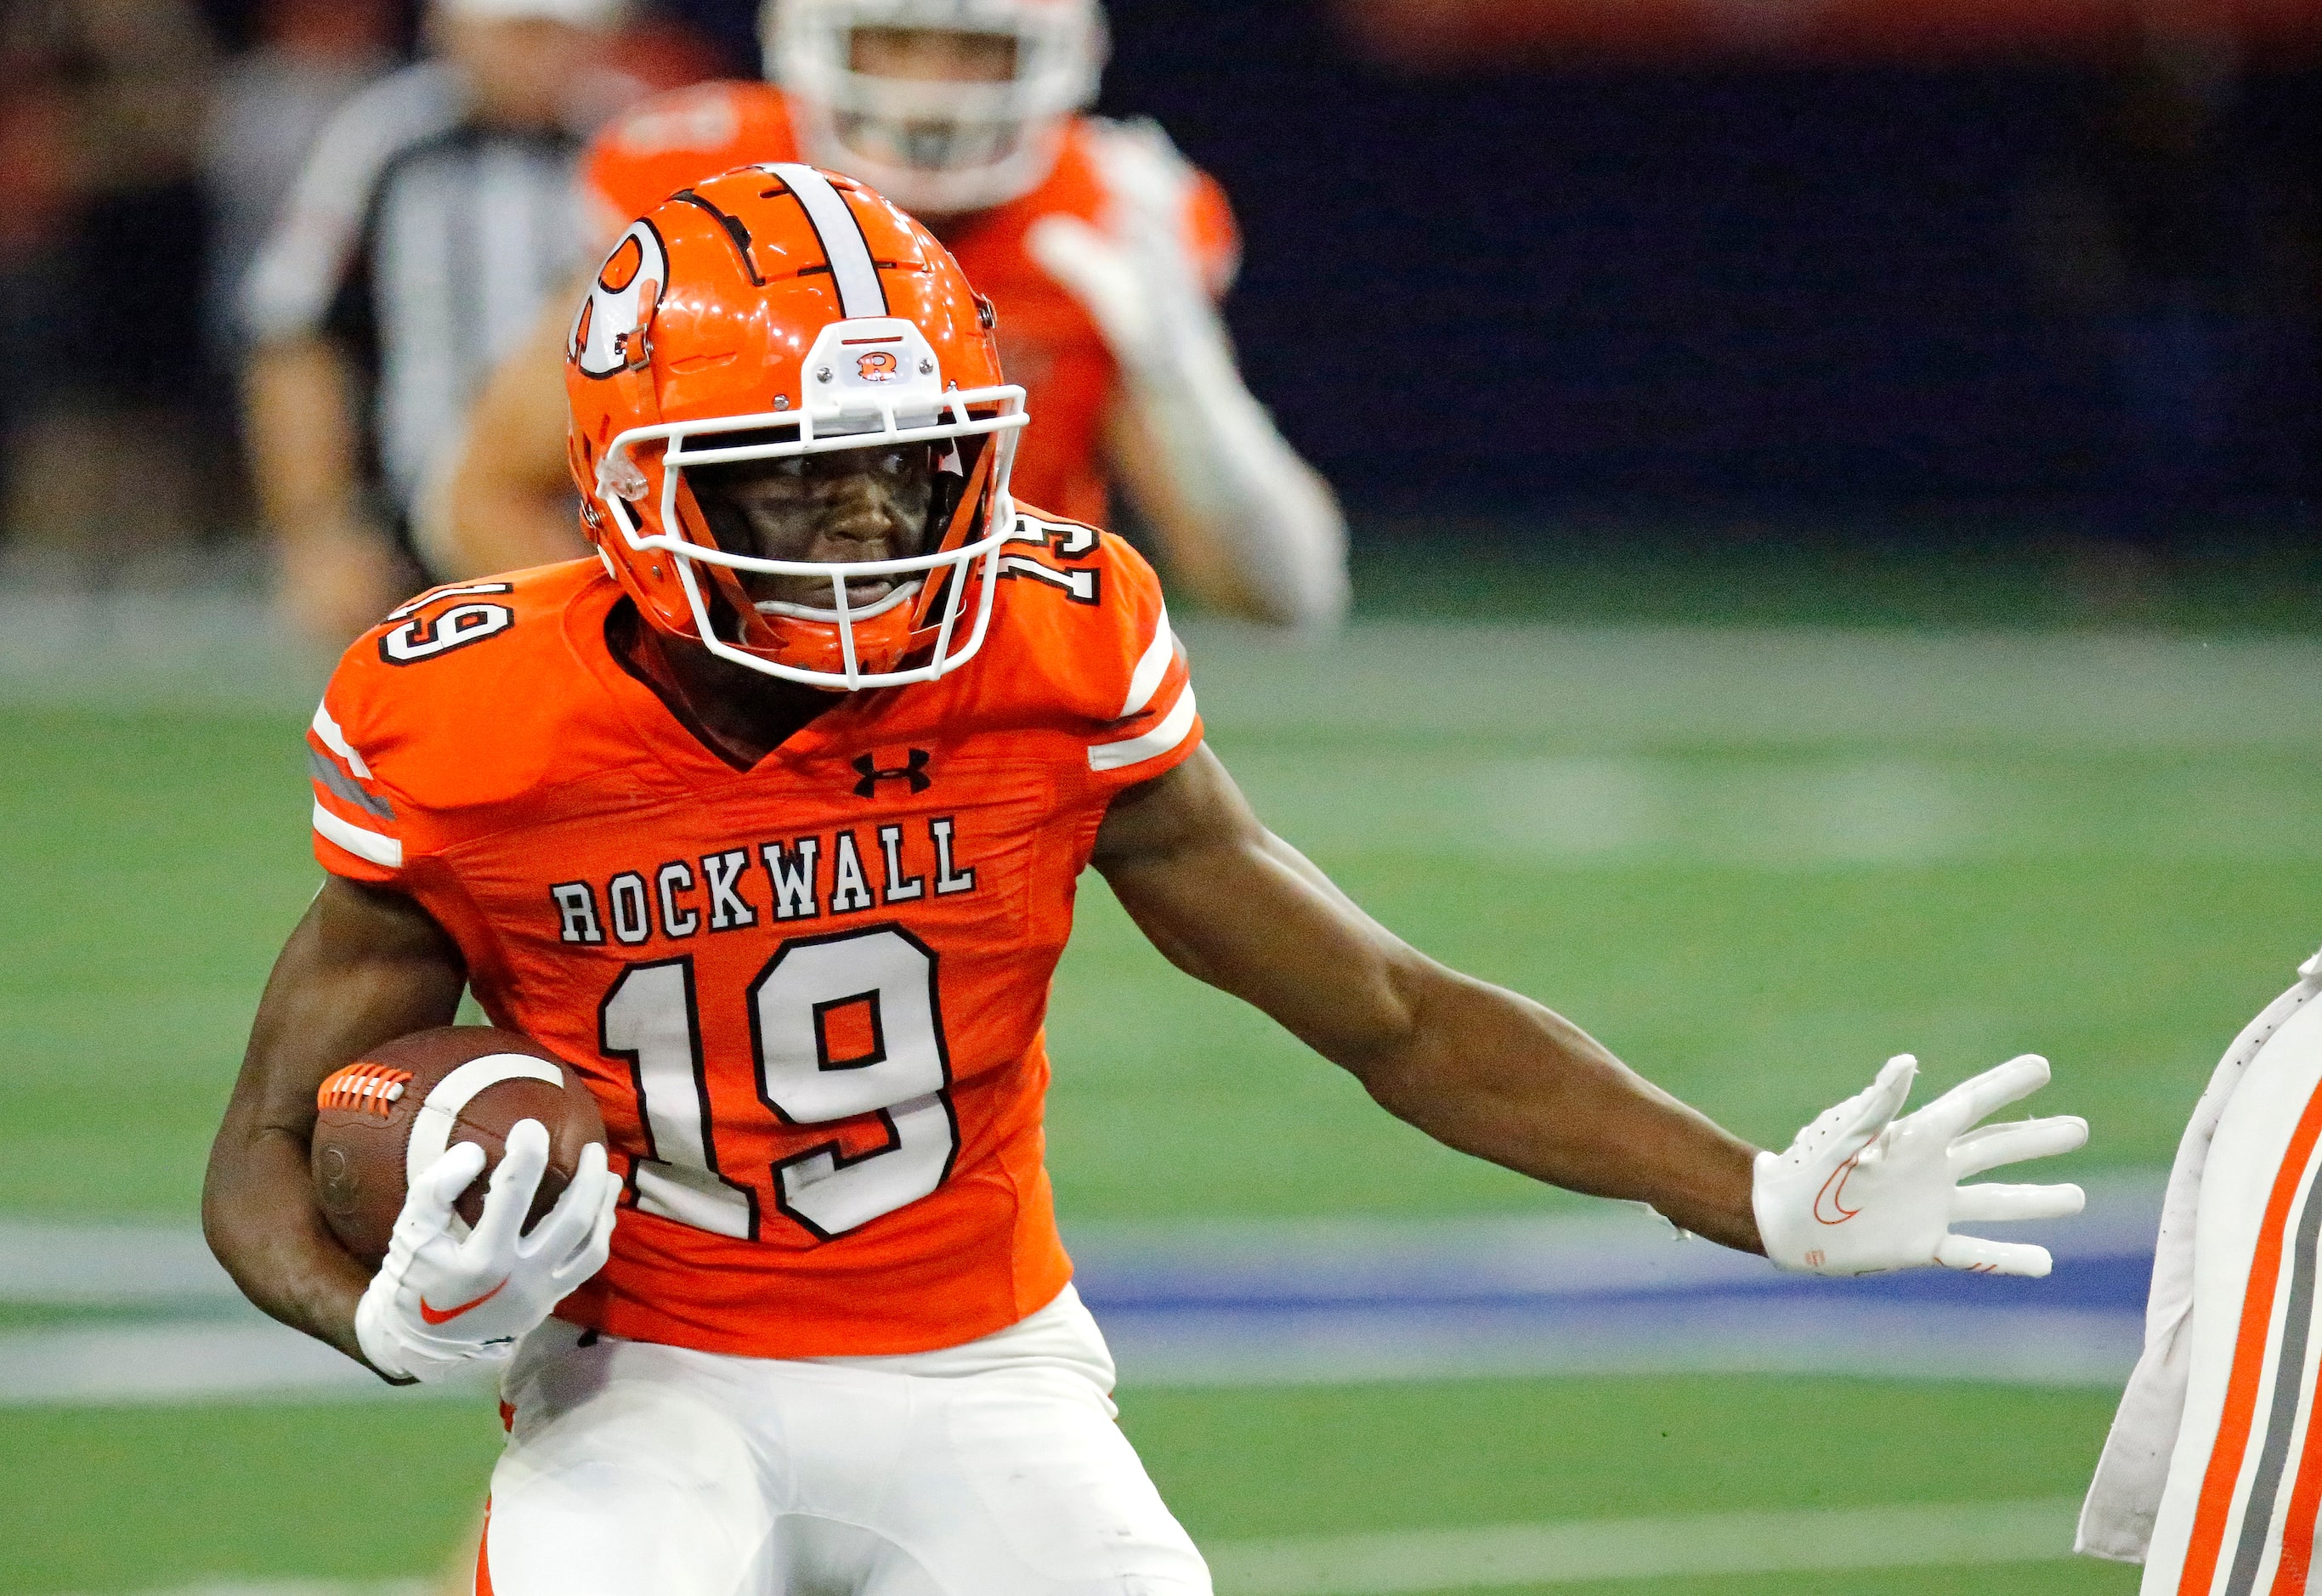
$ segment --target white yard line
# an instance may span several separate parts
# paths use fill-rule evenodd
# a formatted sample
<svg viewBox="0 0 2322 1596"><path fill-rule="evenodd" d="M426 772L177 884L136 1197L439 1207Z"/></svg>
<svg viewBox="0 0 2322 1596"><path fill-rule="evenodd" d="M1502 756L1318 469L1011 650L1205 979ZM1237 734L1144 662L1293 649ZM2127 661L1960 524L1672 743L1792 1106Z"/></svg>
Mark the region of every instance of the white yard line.
<svg viewBox="0 0 2322 1596"><path fill-rule="evenodd" d="M35 1219L0 1216L0 1302L84 1308L118 1308L180 1303L235 1303L242 1299L233 1281L215 1260L197 1227Z"/></svg>
<svg viewBox="0 0 2322 1596"><path fill-rule="evenodd" d="M1083 1273L1165 1283L1173 1298L1241 1298L1316 1292L1334 1298L1370 1290L1397 1293L1438 1287L1546 1295L1744 1284L1767 1278L1765 1263L1698 1240L1683 1239L1640 1205L1596 1203L1559 1213L1429 1218L1190 1218L1149 1222L1067 1224L1066 1242ZM0 1303L104 1308L240 1304L241 1295L193 1226L54 1220L0 1216ZM2089 1210L2070 1219L2043 1222L2040 1236L2061 1258L2150 1251L2156 1231L2165 1169L2102 1172L2082 1177Z"/></svg>
<svg viewBox="0 0 2322 1596"><path fill-rule="evenodd" d="M1579 1318L1518 1307L1471 1313L1429 1309L1343 1309L1314 1316L1108 1312L1101 1316L1126 1389L1211 1389L1467 1379L1699 1373L1829 1375L2117 1389L2139 1350L2138 1323L2126 1314L1999 1311L1935 1316L1893 1304L1853 1310L1776 1302L1743 1309L1640 1307ZM489 1379L392 1388L320 1343L255 1317L162 1319L0 1334L0 1408L109 1407L246 1402L489 1400Z"/></svg>
<svg viewBox="0 0 2322 1596"><path fill-rule="evenodd" d="M1186 1299L1320 1294L1328 1297L1440 1288L1550 1295L1746 1285L1769 1280L1765 1262L1678 1233L1642 1205L1597 1201L1553 1213L1403 1218L1357 1215L1293 1218L1190 1218L1065 1225L1067 1247L1083 1275L1167 1283L1171 1294ZM2038 1238L2061 1259L2150 1252L2156 1236L2166 1169L2101 1171L2078 1177L2088 1196L2088 1210L2067 1219L2043 1222Z"/></svg>
<svg viewBox="0 0 2322 1596"><path fill-rule="evenodd" d="M2076 1498L1980 1503L1765 1511L1552 1522L1212 1543L1204 1548L1220 1596L1376 1596L1637 1579L2017 1564L2070 1557ZM146 1593L150 1596L420 1596L428 1587L416 1581L379 1583L308 1582L215 1582Z"/></svg>
<svg viewBox="0 0 2322 1596"><path fill-rule="evenodd" d="M1855 1377L2119 1390L2140 1349L2140 1325L2128 1314L2007 1311L1936 1316L1891 1304L1861 1310L1777 1303L1742 1308L1728 1303L1708 1311L1635 1305L1586 1319L1529 1314L1524 1309L1471 1315L1410 1311L1345 1312L1300 1322L1100 1313L1125 1389L1210 1389L1431 1381L1709 1373Z"/></svg>
<svg viewBox="0 0 2322 1596"><path fill-rule="evenodd" d="M0 1407L133 1406L203 1402L462 1399L485 1400L489 1385L455 1381L407 1389L389 1385L332 1348L252 1312L245 1318L156 1320L16 1332L0 1336Z"/></svg>
<svg viewBox="0 0 2322 1596"><path fill-rule="evenodd" d="M1366 1596L1637 1579L2012 1564L2070 1557L2077 1499L2012 1502L1755 1512L1543 1523L1225 1543L1206 1548L1220 1596Z"/></svg>

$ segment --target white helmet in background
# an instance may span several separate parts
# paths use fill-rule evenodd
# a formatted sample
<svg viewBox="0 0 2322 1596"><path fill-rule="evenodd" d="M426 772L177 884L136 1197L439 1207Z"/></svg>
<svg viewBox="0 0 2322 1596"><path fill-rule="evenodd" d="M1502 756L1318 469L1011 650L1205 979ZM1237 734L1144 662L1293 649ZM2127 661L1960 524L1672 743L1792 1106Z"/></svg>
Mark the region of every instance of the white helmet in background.
<svg viewBox="0 0 2322 1596"><path fill-rule="evenodd" d="M791 97L807 159L860 179L911 212L939 215L989 209L1029 192L1053 169L1070 115L1094 100L1107 50L1106 28L1096 0L766 0L761 19L766 75ZM977 34L992 47L987 59L1005 72L984 81L875 75L858 69L857 32Z"/></svg>

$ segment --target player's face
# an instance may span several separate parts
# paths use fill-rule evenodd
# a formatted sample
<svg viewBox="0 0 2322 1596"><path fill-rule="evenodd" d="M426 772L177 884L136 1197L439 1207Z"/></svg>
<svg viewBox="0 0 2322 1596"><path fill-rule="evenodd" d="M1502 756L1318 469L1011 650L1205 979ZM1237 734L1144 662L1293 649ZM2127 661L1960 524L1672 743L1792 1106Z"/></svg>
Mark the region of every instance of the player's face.
<svg viewBox="0 0 2322 1596"><path fill-rule="evenodd" d="M733 552L781 561L827 563L910 558L923 551L936 471L930 445L912 444L835 451L697 470L687 479L720 546ZM828 609L834 606L830 583L813 575L779 575L744 572L741 583L754 601ZM849 606L873 605L910 576L856 578L846 584Z"/></svg>
<svg viewBox="0 0 2322 1596"><path fill-rule="evenodd" d="M858 28L850 32L848 52L851 70L864 77L923 85L963 85L1009 82L1018 71L1018 47L1015 39L1003 34L925 28ZM966 123L930 111L916 115L841 114L840 136L848 147L891 165L942 170L965 160L996 159L1019 135L1013 123Z"/></svg>
<svg viewBox="0 0 2322 1596"><path fill-rule="evenodd" d="M850 69L864 76L923 82L952 83L1007 82L1016 75L1018 43L1005 34L919 28L857 28L849 36Z"/></svg>

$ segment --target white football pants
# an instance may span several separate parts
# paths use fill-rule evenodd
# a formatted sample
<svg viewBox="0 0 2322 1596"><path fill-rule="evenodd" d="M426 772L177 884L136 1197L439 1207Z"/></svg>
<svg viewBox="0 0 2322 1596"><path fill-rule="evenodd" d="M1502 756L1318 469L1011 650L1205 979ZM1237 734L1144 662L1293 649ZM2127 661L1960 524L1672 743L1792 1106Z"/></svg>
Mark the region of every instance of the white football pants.
<svg viewBox="0 0 2322 1596"><path fill-rule="evenodd" d="M2322 1240L2322 1000L2293 1012L2254 1056L2223 1110L2202 1177L2195 1236L2190 1361L2185 1408L2146 1561L2142 1596L2304 1596L2314 1563L2317 1508L2322 1508L2322 1425L2316 1424L2317 1356L2322 1356L2322 1317L2317 1310L2317 1245Z"/></svg>
<svg viewBox="0 0 2322 1596"><path fill-rule="evenodd" d="M509 1442L496 1469L477 1591L514 1596L1210 1596L1208 1570L1114 1422L1112 1361L1092 1319L1071 1289L1019 1325L956 1348L909 1355L818 1360L756 1359L595 1336L553 1318L520 1345L502 1389L514 1410Z"/></svg>

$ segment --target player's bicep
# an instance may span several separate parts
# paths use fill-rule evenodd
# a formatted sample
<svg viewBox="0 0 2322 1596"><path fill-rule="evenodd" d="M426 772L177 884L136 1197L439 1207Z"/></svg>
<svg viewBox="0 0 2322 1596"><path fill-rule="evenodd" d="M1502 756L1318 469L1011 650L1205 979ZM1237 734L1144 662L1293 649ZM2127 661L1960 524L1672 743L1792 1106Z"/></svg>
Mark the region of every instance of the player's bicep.
<svg viewBox="0 0 2322 1596"><path fill-rule="evenodd" d="M390 889L330 876L279 957L262 997L228 1117L254 1129L288 1129L303 1134L315 1118L315 1093L328 1073L392 1037L452 1022L466 980L465 965L453 941L416 902Z"/></svg>
<svg viewBox="0 0 2322 1596"><path fill-rule="evenodd" d="M390 1037L450 1021L465 976L456 946L419 905L387 889L330 877L284 948L265 991L240 1078L212 1148L203 1196L204 1231L215 1254L254 1303L270 1314L361 1358L352 1318L371 1272L334 1240L321 1212L308 1171L317 1090L330 1072Z"/></svg>
<svg viewBox="0 0 2322 1596"><path fill-rule="evenodd" d="M1127 790L1115 799L1100 831L1093 862L1144 935L1179 968L1259 1008L1318 1051L1348 1067L1407 1042L1416 1023L1415 994L1434 967L1368 917L1296 850L1263 826L1220 762L1204 747L1166 774Z"/></svg>

